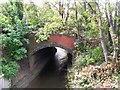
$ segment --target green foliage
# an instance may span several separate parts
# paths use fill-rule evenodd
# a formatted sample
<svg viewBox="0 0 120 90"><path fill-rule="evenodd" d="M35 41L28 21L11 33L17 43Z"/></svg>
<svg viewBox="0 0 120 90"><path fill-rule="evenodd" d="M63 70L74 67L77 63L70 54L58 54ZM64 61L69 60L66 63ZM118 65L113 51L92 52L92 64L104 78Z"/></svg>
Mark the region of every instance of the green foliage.
<svg viewBox="0 0 120 90"><path fill-rule="evenodd" d="M11 22L11 18L5 16L4 14L0 13L0 27L4 28L5 27L11 27L9 25Z"/></svg>
<svg viewBox="0 0 120 90"><path fill-rule="evenodd" d="M12 53L10 54L12 54L14 59L16 60L20 60L24 58L24 54L28 52L27 51L25 48L21 47L21 48Z"/></svg>
<svg viewBox="0 0 120 90"><path fill-rule="evenodd" d="M54 12L56 11L54 11L52 10L50 5L48 4L50 3L47 3L43 6L45 7L39 7L34 4L27 5L26 3L25 8L25 13L26 17L25 17L27 20L27 22L32 30L38 30L40 28L44 28L44 26L46 23L47 22L52 22L52 19L55 17L52 17L58 14Z"/></svg>
<svg viewBox="0 0 120 90"><path fill-rule="evenodd" d="M96 60L94 61L96 61L102 60L104 55L103 56L103 51L101 46L99 46L89 51L90 57L92 57L92 58ZM101 62L102 62L103 61L101 61Z"/></svg>
<svg viewBox="0 0 120 90"><path fill-rule="evenodd" d="M102 65L99 65L95 66L91 65L87 66L81 69L79 68L73 68L68 71L68 81L69 79L68 83L68 87L71 88L89 88L87 89L94 88L102 88L106 86L108 89L108 84L110 88L117 88L118 86L118 80L120 76L118 75L120 74L115 74L111 73L111 70L113 69L109 68L108 67L105 63L105 65L100 64Z"/></svg>
<svg viewBox="0 0 120 90"><path fill-rule="evenodd" d="M76 59L75 66L81 68L87 65L97 64L101 64L102 63L104 59L103 58L102 48L103 47L99 46L97 47L96 47L93 49L88 50L88 52L84 52L83 55L81 52L81 56L80 54ZM103 59L103 60L102 61L102 59Z"/></svg>
<svg viewBox="0 0 120 90"><path fill-rule="evenodd" d="M25 17L27 20L28 25L29 24L31 29L34 30L39 29L37 28L43 26L43 24L42 26L43 22L40 22L40 20L39 16L40 18L39 13L38 9L39 9L36 5L32 4L28 5L25 5L25 13L26 17Z"/></svg>
<svg viewBox="0 0 120 90"><path fill-rule="evenodd" d="M5 50L4 51L4 55L5 54L2 58L2 72L5 76L5 77L9 79L10 78L14 77L17 73L19 68L19 65L15 62L18 60L23 60L21 59L25 58L27 51L25 47L24 48L23 43L28 43L28 40L24 37L29 33L28 28L26 25L26 22L24 18L23 17L23 4L20 0L18 3L18 1L16 2L8 2L4 4L2 8L2 12L0 14L0 27L2 27L4 33L0 35L0 39L1 49ZM9 10L8 8L9 6Z"/></svg>
<svg viewBox="0 0 120 90"><path fill-rule="evenodd" d="M56 32L62 30L62 29L64 26L64 24L62 18L59 17L59 16L53 15L55 16L51 16L53 17L47 21L44 26L44 27L39 29L36 35L37 40L36 41L38 42L43 41L48 39L51 34Z"/></svg>
<svg viewBox="0 0 120 90"><path fill-rule="evenodd" d="M90 65L91 64L95 64L95 59L91 58L87 60L87 64Z"/></svg>
<svg viewBox="0 0 120 90"><path fill-rule="evenodd" d="M85 50L83 42L79 41L76 41L74 44L77 50L81 51L79 52L84 52Z"/></svg>
<svg viewBox="0 0 120 90"><path fill-rule="evenodd" d="M5 78L9 79L10 78L14 78L12 77L16 76L17 73L19 69L19 65L15 62L9 62L8 64L4 65L3 64L2 70L3 74L4 72Z"/></svg>
<svg viewBox="0 0 120 90"><path fill-rule="evenodd" d="M75 66L81 68L85 66L86 66L87 62L88 59L89 61L90 57L91 56L85 55L81 55L77 57L76 60Z"/></svg>
<svg viewBox="0 0 120 90"><path fill-rule="evenodd" d="M38 42L43 41L48 39L51 34L57 32L59 29L59 31L63 29L64 27L64 22L62 18L60 17L56 11L52 9L51 5L49 3L45 3L44 6L45 7L38 7L33 4L28 5L30 6L26 5L25 7L26 13L25 13L27 17L26 16L27 20L28 25L29 23L30 29L35 30L37 31L36 36L36 42Z"/></svg>
<svg viewBox="0 0 120 90"><path fill-rule="evenodd" d="M17 23L19 26L15 25L17 26L14 28L18 28L14 30L12 28L11 31L9 27L5 28L2 29L6 31L6 32L10 32L6 34L3 34L4 37L2 37L2 41L3 43L2 44L4 45L2 45L5 50L8 50L6 51L7 57L8 55L11 59L12 58L16 60L20 60L24 58L24 54L26 53L26 49L23 47L23 43L27 41L26 40L24 37L24 33L25 34L27 33L23 31L21 27L23 26L19 27L21 25Z"/></svg>
<svg viewBox="0 0 120 90"><path fill-rule="evenodd" d="M112 16L111 15L112 20L109 21L105 16L106 12L108 13L108 19L110 19L108 11L105 11L104 8L105 7L101 8L105 5L101 5L98 2L98 7L95 7L97 6L94 2L92 2L82 3L80 0L78 4L77 2L77 7L72 8L73 10L73 12L69 14L70 16L70 17L67 22L68 26L76 27L77 28L77 32L76 33L79 39L79 41L75 42L75 44L77 51L78 55L80 51L80 55L75 58L75 61L73 67L70 71L68 78L68 82L71 87L68 88L90 88L90 87L94 88L98 87L98 88L102 87L102 89L105 85L106 83L108 86L108 82L111 83L110 89L111 87L113 88L117 87L118 83L118 79L117 78L115 78L120 76L118 74L120 70L119 69L117 70L117 74L118 75L114 76L114 74L110 72L112 71L111 67L108 70L106 63L104 68L103 65L100 63L104 63L104 60L103 49L98 40L98 42L94 39L101 40L102 42L103 38L99 38L100 36L100 28L101 28L103 36L104 36L105 43L106 45L106 41L109 40L108 32L109 30L111 34L112 28L112 26L110 29L108 23L114 23L115 26L114 20L115 21L116 19L116 33L112 35L111 36L116 40L112 43L111 44L107 43L108 57L113 51L114 44L118 45L119 31L119 22L120 20L118 19L119 15L115 16L114 15L116 14L112 14L115 12L115 7L110 4L110 8L107 7L107 9L110 9ZM99 26L98 16L102 17L101 18L101 26ZM75 8L77 8L77 20L75 17ZM96 14L93 14L92 10L96 10ZM97 12L99 11L98 8L99 6L100 10L100 12ZM85 8L84 9L84 4L87 7ZM118 63L117 69L120 65ZM93 75L89 77L90 74L92 74ZM116 70L116 67L113 68ZM74 11L74 15L73 13ZM109 71L110 69L111 71ZM119 8L119 5L118 6ZM114 26L113 27L114 29ZM91 65L92 64L94 65ZM100 65L102 66L99 66Z"/></svg>
<svg viewBox="0 0 120 90"><path fill-rule="evenodd" d="M15 23L15 19L14 16L17 16L21 21L23 18L23 3L20 1L16 0L12 0L2 5L2 13L6 16L11 18L12 23ZM8 8L9 8L9 9L8 10Z"/></svg>
<svg viewBox="0 0 120 90"><path fill-rule="evenodd" d="M84 32L85 36L91 38L95 38L93 37L98 38L99 36L98 29L99 31L98 26L98 24L96 22L96 16L94 15L90 15L92 16L89 16L87 20L88 20L86 26L85 26L87 30L88 31Z"/></svg>
<svg viewBox="0 0 120 90"><path fill-rule="evenodd" d="M88 8L87 7L85 11L84 4L84 3L80 1L80 6L79 4L77 5L79 16L78 14L78 19L76 20L74 20L75 18L73 18L73 22L74 21L76 22L74 22L76 27L77 27L77 30L84 31L84 33L85 37L92 38L98 38L99 36L98 30L99 32L97 20L97 15L91 13L91 10ZM97 7L95 5L92 6Z"/></svg>

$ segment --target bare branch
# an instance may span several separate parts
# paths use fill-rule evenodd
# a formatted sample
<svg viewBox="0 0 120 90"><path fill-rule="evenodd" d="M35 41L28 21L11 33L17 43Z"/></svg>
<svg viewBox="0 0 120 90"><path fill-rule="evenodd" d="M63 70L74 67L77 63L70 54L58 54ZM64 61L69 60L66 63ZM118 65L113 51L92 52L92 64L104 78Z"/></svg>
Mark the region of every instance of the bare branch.
<svg viewBox="0 0 120 90"><path fill-rule="evenodd" d="M77 8L76 1L74 0L75 9L75 13L76 19L76 21L78 17L77 16L78 13Z"/></svg>
<svg viewBox="0 0 120 90"><path fill-rule="evenodd" d="M88 5L92 11L93 14L96 14L96 12L92 7L90 4L91 3L89 3L85 0L84 0Z"/></svg>
<svg viewBox="0 0 120 90"><path fill-rule="evenodd" d="M106 4L108 3L105 3L105 13L108 24L108 27L110 27L110 23L107 11Z"/></svg>
<svg viewBox="0 0 120 90"><path fill-rule="evenodd" d="M116 32L116 24L118 23L116 23L117 11L117 3L116 1L115 13L115 18L113 27L115 32Z"/></svg>
<svg viewBox="0 0 120 90"><path fill-rule="evenodd" d="M69 10L70 0L68 0L67 5L67 12L65 21L67 21L69 17Z"/></svg>
<svg viewBox="0 0 120 90"><path fill-rule="evenodd" d="M56 9L59 13L59 10L57 6L56 7L53 3L49 3Z"/></svg>

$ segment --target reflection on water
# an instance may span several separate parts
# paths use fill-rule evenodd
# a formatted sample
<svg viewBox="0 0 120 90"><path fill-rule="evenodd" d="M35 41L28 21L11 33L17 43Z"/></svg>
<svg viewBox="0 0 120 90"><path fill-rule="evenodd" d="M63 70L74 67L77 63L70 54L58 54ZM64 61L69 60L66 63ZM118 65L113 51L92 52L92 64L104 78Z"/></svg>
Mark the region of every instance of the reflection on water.
<svg viewBox="0 0 120 90"><path fill-rule="evenodd" d="M66 72L62 71L64 72L59 72L56 68L56 64L55 66L54 59L53 61L49 61L49 62L37 77L29 84L28 88L65 88L66 81L65 76L66 78Z"/></svg>

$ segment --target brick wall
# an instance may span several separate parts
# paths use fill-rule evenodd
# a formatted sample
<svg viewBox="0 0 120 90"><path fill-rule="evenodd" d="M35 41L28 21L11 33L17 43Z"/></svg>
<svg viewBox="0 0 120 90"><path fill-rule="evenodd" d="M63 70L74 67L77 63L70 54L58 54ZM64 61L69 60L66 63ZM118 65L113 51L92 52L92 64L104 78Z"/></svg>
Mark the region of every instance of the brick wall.
<svg viewBox="0 0 120 90"><path fill-rule="evenodd" d="M55 42L62 45L67 47L71 49L75 49L74 42L75 42L75 38L73 37L60 35L51 35L49 42L50 41L51 42Z"/></svg>

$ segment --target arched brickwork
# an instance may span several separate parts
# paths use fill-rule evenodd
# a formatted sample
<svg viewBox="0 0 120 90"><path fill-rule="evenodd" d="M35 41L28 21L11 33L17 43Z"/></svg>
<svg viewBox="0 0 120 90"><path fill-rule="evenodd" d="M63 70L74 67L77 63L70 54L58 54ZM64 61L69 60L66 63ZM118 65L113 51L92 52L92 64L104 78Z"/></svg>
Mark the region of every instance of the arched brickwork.
<svg viewBox="0 0 120 90"><path fill-rule="evenodd" d="M28 38L30 42L29 46L28 44L27 46L29 55L33 55L33 54L41 49L48 47L59 47L64 49L70 53L72 54L73 49L75 49L74 45L75 39L76 38L68 36L60 35L50 35L52 36L48 39L50 40L39 42L41 43L36 43L35 36L35 34L30 34L28 37Z"/></svg>
<svg viewBox="0 0 120 90"><path fill-rule="evenodd" d="M33 48L33 49L31 53L32 56L33 54L41 49L48 47L59 47L64 49L70 53L72 54L72 50L76 48L74 46L75 38L73 37L61 35L51 35L48 41L44 41L39 43L40 44ZM34 43L34 45L35 45L35 44Z"/></svg>
<svg viewBox="0 0 120 90"><path fill-rule="evenodd" d="M48 39L50 40L39 42L41 43L36 43L35 36L35 34L33 33L31 34L29 34L28 38L30 42L30 43L31 44L27 45L28 53L29 63L30 69L33 69L35 65L34 64L34 63L36 59L36 57L35 57L37 52L45 48L50 47L59 47L65 50L73 56L74 56L73 53L74 48L75 50L74 44L75 38L73 37L61 35L50 35L52 36Z"/></svg>
<svg viewBox="0 0 120 90"><path fill-rule="evenodd" d="M59 47L66 50L68 53L72 54L72 52L73 50L65 46L52 42L44 41L43 43L42 41L40 45L39 43L39 46L35 48L31 54L32 55L33 55L38 51L45 48L50 47Z"/></svg>

